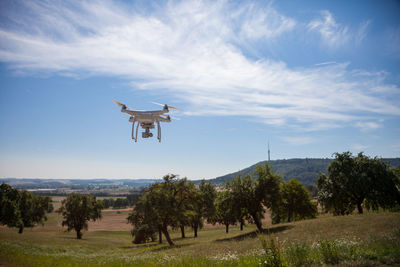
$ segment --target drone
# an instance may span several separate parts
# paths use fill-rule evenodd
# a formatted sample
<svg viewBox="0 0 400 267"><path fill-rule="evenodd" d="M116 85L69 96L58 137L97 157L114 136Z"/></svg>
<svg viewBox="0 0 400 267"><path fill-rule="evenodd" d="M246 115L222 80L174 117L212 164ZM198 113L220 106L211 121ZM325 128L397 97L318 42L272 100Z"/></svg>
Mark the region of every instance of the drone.
<svg viewBox="0 0 400 267"><path fill-rule="evenodd" d="M126 105L115 100L113 100L114 103L121 107L121 112L129 114L130 116L129 120L132 124L132 139L137 143L139 125L145 130L142 134L142 138L146 138L153 137L153 135L149 130L155 128L154 122L156 122L158 130L157 134L157 138L161 143L161 129L160 122L171 122L171 117L168 115L163 115L169 112L170 109L179 110L179 109L171 106L160 104L161 103L151 102L154 104L163 106L162 110L149 111L135 110L128 109ZM136 130L136 136L134 133L135 124L137 121Z"/></svg>

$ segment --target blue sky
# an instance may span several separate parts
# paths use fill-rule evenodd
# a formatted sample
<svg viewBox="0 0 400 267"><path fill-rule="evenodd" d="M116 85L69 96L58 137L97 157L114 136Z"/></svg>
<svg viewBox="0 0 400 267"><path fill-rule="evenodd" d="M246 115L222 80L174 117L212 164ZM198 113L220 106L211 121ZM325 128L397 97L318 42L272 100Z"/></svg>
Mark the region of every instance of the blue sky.
<svg viewBox="0 0 400 267"><path fill-rule="evenodd" d="M369 156L400 157L400 15L399 1L154 1L0 1L0 177L85 178L159 178L168 173L173 173L193 179L210 178L236 171L267 158L267 143L269 139L272 159L330 157L335 152L349 151L356 153L363 151ZM156 109L152 101L165 103L182 109L172 115L179 119L162 125L163 139L159 144L155 138L139 139L136 144L130 138L131 125L126 114L121 114L113 98L135 109Z"/></svg>

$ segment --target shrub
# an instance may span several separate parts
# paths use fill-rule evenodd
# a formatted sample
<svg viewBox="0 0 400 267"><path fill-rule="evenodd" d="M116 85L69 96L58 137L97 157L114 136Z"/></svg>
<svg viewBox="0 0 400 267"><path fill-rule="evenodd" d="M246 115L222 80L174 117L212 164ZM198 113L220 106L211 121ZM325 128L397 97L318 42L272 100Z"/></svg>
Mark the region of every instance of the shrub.
<svg viewBox="0 0 400 267"><path fill-rule="evenodd" d="M326 264L338 264L340 260L339 249L339 248L336 242L334 241L325 240L321 240L319 243L319 249L323 259Z"/></svg>
<svg viewBox="0 0 400 267"><path fill-rule="evenodd" d="M302 243L296 243L292 244L285 249L285 255L288 262L290 266L302 266L309 265L311 262L311 249L309 245L305 243L301 242Z"/></svg>
<svg viewBox="0 0 400 267"><path fill-rule="evenodd" d="M265 254L261 261L262 266L277 267L283 266L282 261L281 255L281 251L279 243L272 235L268 235L268 240L267 240L262 236L259 237L263 248L265 252Z"/></svg>

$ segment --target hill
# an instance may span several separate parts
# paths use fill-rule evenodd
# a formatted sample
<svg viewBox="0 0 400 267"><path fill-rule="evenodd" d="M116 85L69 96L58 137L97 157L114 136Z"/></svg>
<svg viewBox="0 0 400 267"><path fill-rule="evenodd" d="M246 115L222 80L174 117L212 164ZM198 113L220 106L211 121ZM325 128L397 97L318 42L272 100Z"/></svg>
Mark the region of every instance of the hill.
<svg viewBox="0 0 400 267"><path fill-rule="evenodd" d="M298 159L293 159L272 160L269 162L272 167L273 171L281 175L286 182L292 178L297 179L305 185L315 184L317 177L319 173L323 173L327 174L327 169L329 165L333 159L325 158L312 158ZM238 175L243 175L252 174L258 164L264 164L268 161L261 161L251 166L236 172L208 180L215 185L224 185L226 181L230 181L231 180ZM390 163L391 167L395 167L400 166L400 158L383 158L382 160Z"/></svg>

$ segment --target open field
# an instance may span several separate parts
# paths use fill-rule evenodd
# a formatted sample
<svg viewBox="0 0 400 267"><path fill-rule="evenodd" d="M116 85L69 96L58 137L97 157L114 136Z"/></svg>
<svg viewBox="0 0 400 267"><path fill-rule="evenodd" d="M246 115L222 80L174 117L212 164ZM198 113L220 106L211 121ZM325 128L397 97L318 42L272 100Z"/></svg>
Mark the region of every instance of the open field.
<svg viewBox="0 0 400 267"><path fill-rule="evenodd" d="M74 232L67 233L60 225L61 217L56 213L51 213L45 225L25 230L22 235L18 234L16 229L0 227L0 266L52 266L113 265L117 266L134 265L154 266L161 265L176 265L180 266L189 265L255 265L263 262L266 254L262 247L259 236L255 235L255 226L249 225L241 232L237 226L230 227L230 233L226 234L223 227L207 227L199 232L199 236L195 239L191 230L187 229L185 240L180 237L180 232L174 230L171 234L177 246L169 247L166 243L160 244L156 242L138 245L132 243L130 232L131 226L125 223L129 209L120 211L112 210L105 210L101 221L89 224L89 231L85 232L82 240L76 240ZM347 253L339 263L343 265L371 264L372 266L400 264L400 213L368 213L363 215L355 215L340 217L334 217L327 215L321 216L317 219L276 225L270 225L264 221L264 226L277 243L286 261L290 258L285 251L301 248L308 253L312 260L308 265L319 265L324 262L322 254L313 254L314 248L326 241L334 247ZM382 244L389 247L380 255L380 248L372 248L373 244Z"/></svg>

